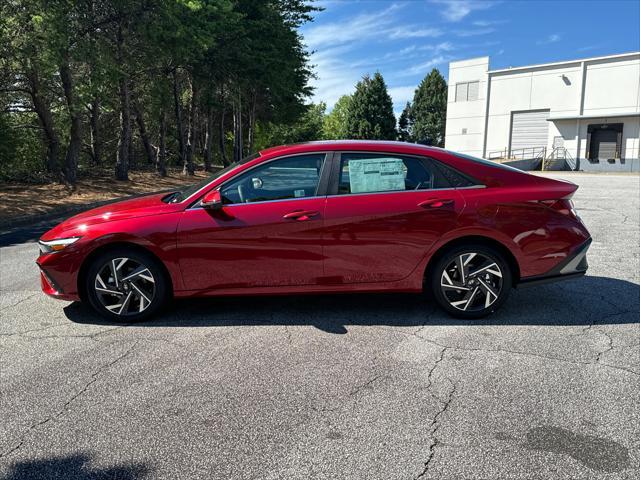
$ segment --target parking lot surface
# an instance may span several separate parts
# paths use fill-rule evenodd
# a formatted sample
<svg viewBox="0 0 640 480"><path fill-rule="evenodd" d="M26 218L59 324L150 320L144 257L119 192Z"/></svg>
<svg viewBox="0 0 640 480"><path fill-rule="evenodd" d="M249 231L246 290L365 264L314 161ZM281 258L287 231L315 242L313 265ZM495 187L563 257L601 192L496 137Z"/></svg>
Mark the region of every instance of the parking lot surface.
<svg viewBox="0 0 640 480"><path fill-rule="evenodd" d="M107 323L94 315L86 306L51 300L39 292L35 239L47 226L34 226L0 235L0 477L9 479L164 478L265 479L634 479L640 477L640 177L631 175L556 174L581 185L573 200L594 238L589 254L590 271L583 279L514 291L502 311L483 321L465 322L448 318L427 299L413 295L297 296L179 301L158 319L133 325Z"/></svg>

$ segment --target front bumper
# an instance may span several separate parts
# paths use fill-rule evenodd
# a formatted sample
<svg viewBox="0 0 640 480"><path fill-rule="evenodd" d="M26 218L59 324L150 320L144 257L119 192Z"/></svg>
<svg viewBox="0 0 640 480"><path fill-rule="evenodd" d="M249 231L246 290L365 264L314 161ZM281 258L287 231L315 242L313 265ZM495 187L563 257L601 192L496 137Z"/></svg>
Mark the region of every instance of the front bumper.
<svg viewBox="0 0 640 480"><path fill-rule="evenodd" d="M588 264L586 256L587 251L593 239L589 238L577 248L569 256L550 271L542 275L522 278L516 287L521 288L549 283L576 278L584 275L588 268Z"/></svg>
<svg viewBox="0 0 640 480"><path fill-rule="evenodd" d="M36 262L40 270L41 287L43 292L49 296L58 299L70 301L74 301L79 300L77 285L77 274L79 267L79 257L71 252L62 251L58 253L47 253L40 255Z"/></svg>

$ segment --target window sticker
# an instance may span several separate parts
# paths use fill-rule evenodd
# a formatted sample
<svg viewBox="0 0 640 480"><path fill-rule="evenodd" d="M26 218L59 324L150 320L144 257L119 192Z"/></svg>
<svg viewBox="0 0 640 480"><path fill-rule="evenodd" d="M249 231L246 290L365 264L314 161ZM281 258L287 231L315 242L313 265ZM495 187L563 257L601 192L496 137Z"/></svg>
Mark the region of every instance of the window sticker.
<svg viewBox="0 0 640 480"><path fill-rule="evenodd" d="M296 189L298 190L294 190L294 197L298 198L300 197L304 197L305 195L305 190L303 189Z"/></svg>
<svg viewBox="0 0 640 480"><path fill-rule="evenodd" d="M349 160L348 166L349 170L349 178L351 193L358 193L405 190L404 162L400 159L388 158L376 158L374 159L367 159Z"/></svg>

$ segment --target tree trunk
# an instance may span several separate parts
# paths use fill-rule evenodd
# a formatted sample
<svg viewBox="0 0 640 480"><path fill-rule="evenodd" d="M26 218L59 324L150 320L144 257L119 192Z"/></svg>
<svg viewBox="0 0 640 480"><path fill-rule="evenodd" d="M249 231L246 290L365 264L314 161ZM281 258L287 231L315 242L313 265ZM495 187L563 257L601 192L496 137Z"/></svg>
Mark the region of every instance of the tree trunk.
<svg viewBox="0 0 640 480"><path fill-rule="evenodd" d="M43 91L38 74L34 69L29 69L26 74L29 85L29 91L33 105L45 135L45 143L47 148L47 152L45 160L45 168L48 173L54 173L58 171L59 164L58 163L59 158L60 142L59 138L54 126L52 114L50 106L43 96Z"/></svg>
<svg viewBox="0 0 640 480"><path fill-rule="evenodd" d="M224 166L230 165L226 155L225 134L225 111L224 98L222 94L221 95L222 100L221 104L221 108L219 128L219 148L222 162Z"/></svg>
<svg viewBox="0 0 640 480"><path fill-rule="evenodd" d="M139 132L147 158L149 164L152 165L155 163L155 155L154 150L150 143L144 119L143 113L141 110L137 101L133 101L133 107Z"/></svg>
<svg viewBox="0 0 640 480"><path fill-rule="evenodd" d="M173 83L174 103L176 120L177 136L179 147L179 159L183 164L186 159L186 148L184 134L184 130L182 114L182 109L178 82L177 69L173 69Z"/></svg>
<svg viewBox="0 0 640 480"><path fill-rule="evenodd" d="M166 177L167 172L166 171L166 119L164 109L162 109L160 113L159 126L159 145L157 150L156 169L157 173L162 177Z"/></svg>
<svg viewBox="0 0 640 480"><path fill-rule="evenodd" d="M63 171L65 181L71 185L75 185L77 178L78 160L82 145L82 124L80 112L76 102L75 94L72 75L70 69L70 64L68 54L65 54L59 70L61 80L70 118L69 142L66 153Z"/></svg>
<svg viewBox="0 0 640 480"><path fill-rule="evenodd" d="M234 137L233 158L234 162L239 162L242 158L243 139L242 120L242 100L240 91L238 91L238 97L237 102L238 103L234 102L234 112L233 123Z"/></svg>
<svg viewBox="0 0 640 480"><path fill-rule="evenodd" d="M248 124L247 147L246 155L249 155L253 153L253 148L255 133L255 115L257 99L257 95L255 91L252 92L251 104L249 114Z"/></svg>
<svg viewBox="0 0 640 480"><path fill-rule="evenodd" d="M183 169L183 175L194 175L195 171L193 160L193 154L196 131L195 118L197 90L194 86L193 78L190 82L191 97L187 128L186 154L184 158Z"/></svg>
<svg viewBox="0 0 640 480"><path fill-rule="evenodd" d="M130 92L128 76L122 72L118 81L118 89L120 108L120 131L117 154L115 172L116 179L125 181L128 180L129 162L129 155L131 140L131 117ZM118 30L118 56L119 64L122 65L122 61L124 45L124 37L121 25Z"/></svg>
<svg viewBox="0 0 640 480"><path fill-rule="evenodd" d="M204 163L205 171L210 172L212 168L212 156L213 122L213 108L209 106L208 109L206 123L206 133L205 137L204 158Z"/></svg>
<svg viewBox="0 0 640 480"><path fill-rule="evenodd" d="M94 98L89 108L90 118L90 129L91 151L92 159L95 165L100 165L102 162L102 144L100 136L100 102L98 98Z"/></svg>

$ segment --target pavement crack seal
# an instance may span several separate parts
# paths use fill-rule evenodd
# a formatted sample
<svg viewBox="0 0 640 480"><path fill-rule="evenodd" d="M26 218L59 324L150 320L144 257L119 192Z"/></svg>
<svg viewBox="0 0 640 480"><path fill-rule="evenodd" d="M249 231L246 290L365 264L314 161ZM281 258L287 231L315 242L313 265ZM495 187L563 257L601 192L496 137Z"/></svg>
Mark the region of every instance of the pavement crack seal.
<svg viewBox="0 0 640 480"><path fill-rule="evenodd" d="M40 295L40 292L36 292L24 298L13 304L9 305L6 306L0 309L0 311L4 311L8 309L16 306L38 295Z"/></svg>
<svg viewBox="0 0 640 480"><path fill-rule="evenodd" d="M10 337L13 336L19 336L29 338L40 338L28 335L28 333L38 332L58 327L67 324L67 322L62 322L52 325L48 325L48 326L24 331L9 333L0 333L0 336Z"/></svg>
<svg viewBox="0 0 640 480"><path fill-rule="evenodd" d="M600 363L602 356L610 351L614 348L613 344L613 340L611 336L606 332L605 331L597 330L598 333L605 336L607 339L608 344L606 348L598 353L596 359L596 363Z"/></svg>
<svg viewBox="0 0 640 480"><path fill-rule="evenodd" d="M68 399L63 405L61 409L42 420L31 425L23 435L18 444L11 448L5 452L0 453L0 458L4 458L10 455L22 447L24 444L28 435L37 428L49 422L62 416L69 411L71 404L88 390L92 384L98 381L100 374L122 360L133 352L140 341L136 341L127 351L120 355L110 362L99 367L96 371L92 373L89 381L79 390Z"/></svg>
<svg viewBox="0 0 640 480"><path fill-rule="evenodd" d="M561 362L576 365L601 366L631 374L635 376L640 376L640 373L625 367L599 362L586 362L566 359L558 357L554 357L528 352L524 352L497 348L493 349L487 348L477 348L461 347L444 345L420 335L412 334L407 335L413 335L431 344L448 349L471 352L488 352L527 356L529 357ZM600 353L602 354L612 349L610 348Z"/></svg>
<svg viewBox="0 0 640 480"><path fill-rule="evenodd" d="M415 478L418 479L423 477L427 474L436 450L440 443L437 433L441 425L440 417L446 413L449 408L452 401L453 401L456 390L456 384L447 379L451 384L451 389L448 393L447 398L443 400L437 398L436 396L432 395L441 405L439 409L434 416L429 427L429 434L430 442L428 450L428 455L425 461L423 471ZM427 390L433 385L432 375L444 358L445 354L449 347L443 347L427 377L428 381Z"/></svg>
<svg viewBox="0 0 640 480"><path fill-rule="evenodd" d="M386 378L387 376L388 375L377 374L372 378L364 383L355 387L354 389L349 392L349 396L353 396L358 394L360 392L365 389L370 388L373 383L382 378Z"/></svg>

